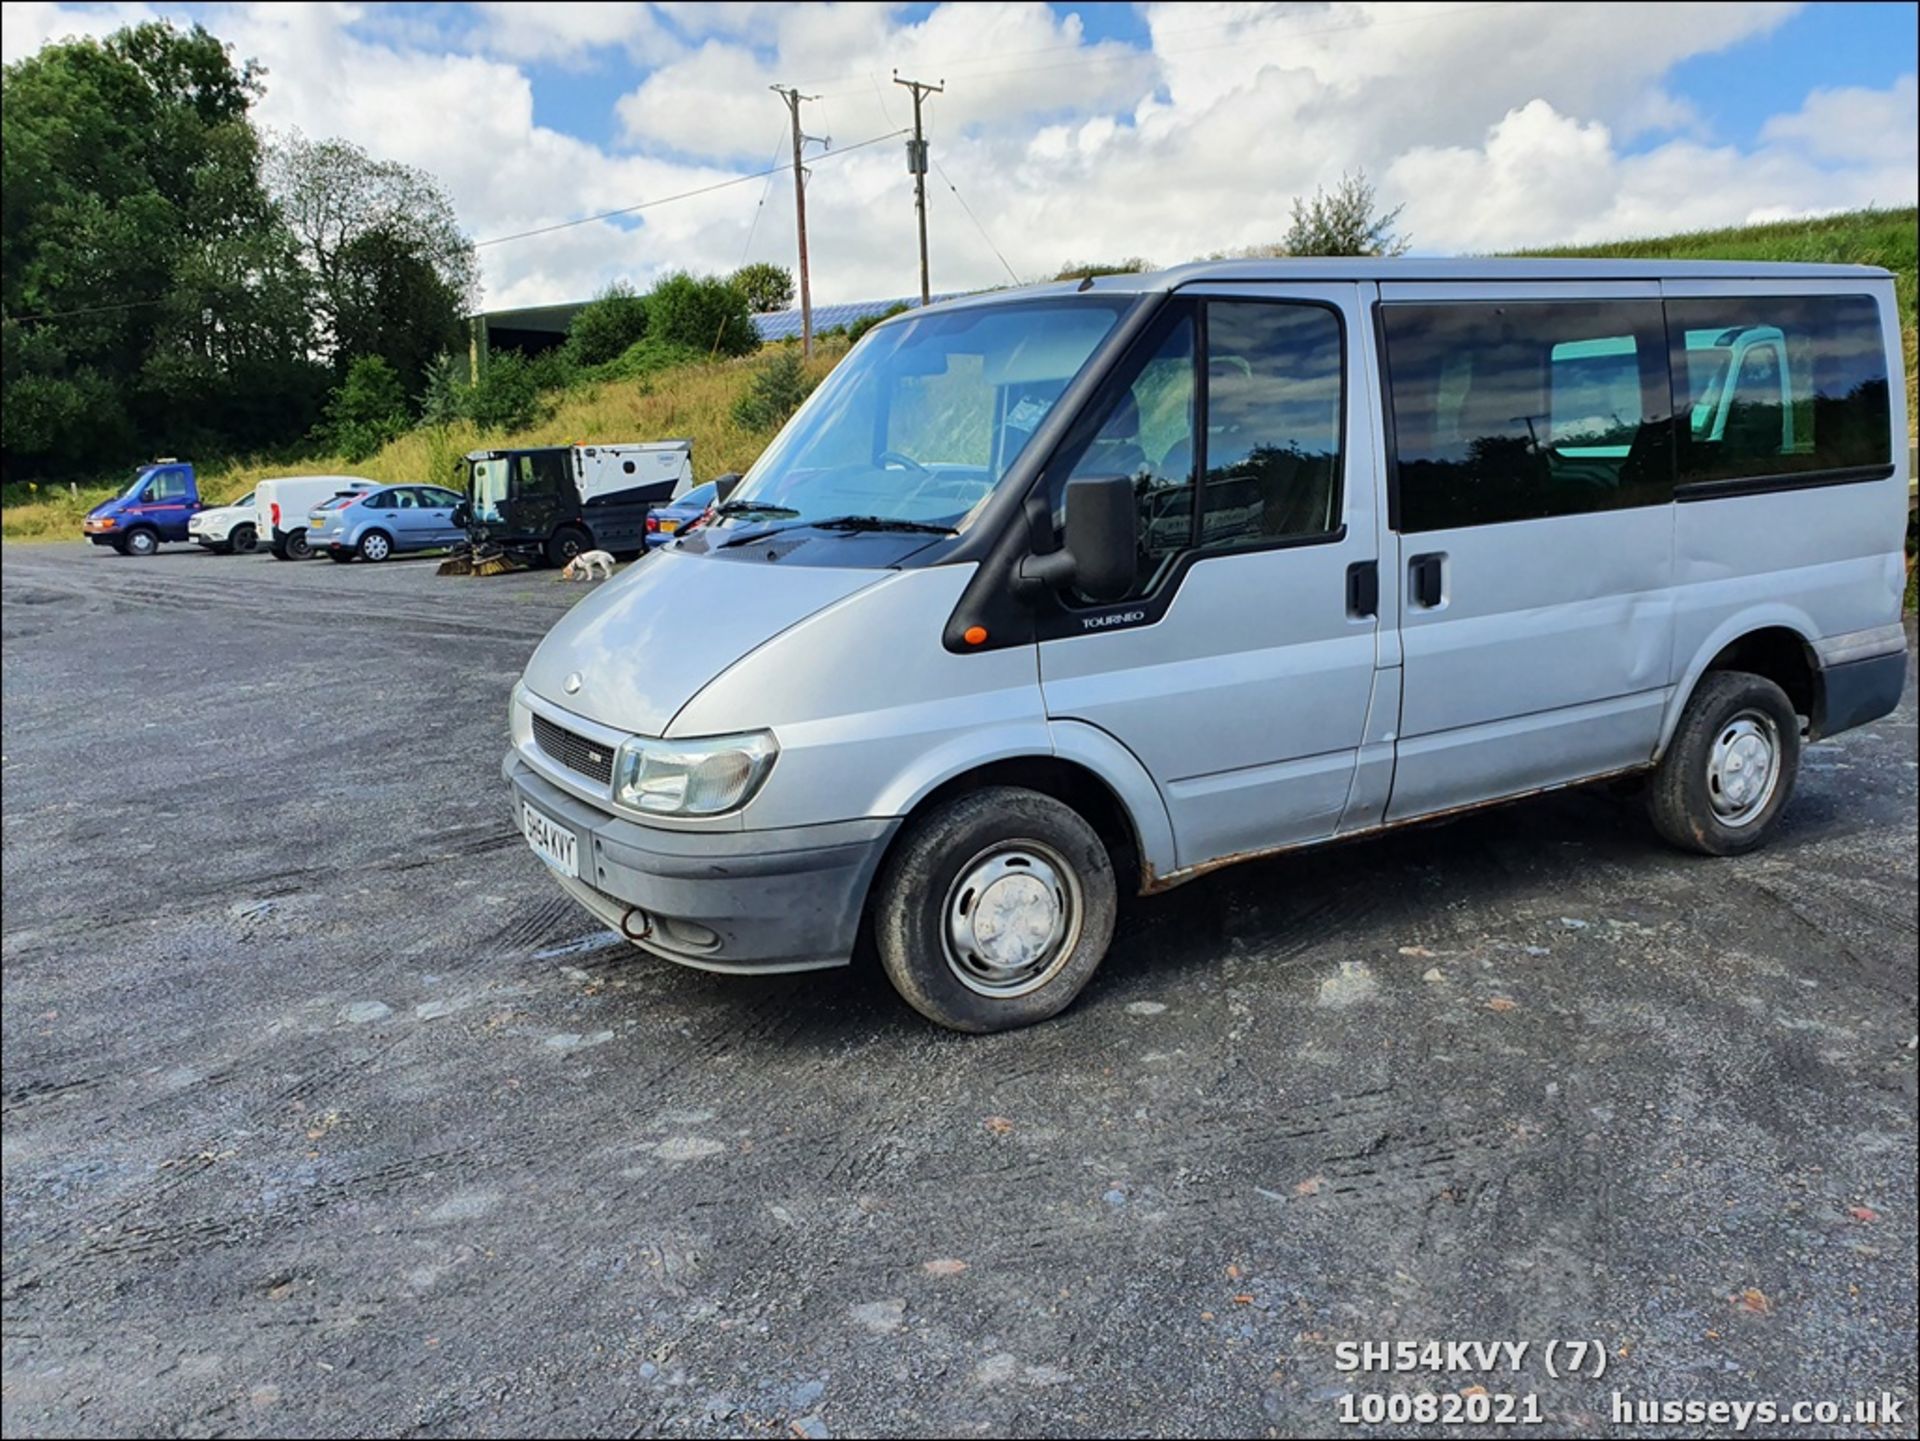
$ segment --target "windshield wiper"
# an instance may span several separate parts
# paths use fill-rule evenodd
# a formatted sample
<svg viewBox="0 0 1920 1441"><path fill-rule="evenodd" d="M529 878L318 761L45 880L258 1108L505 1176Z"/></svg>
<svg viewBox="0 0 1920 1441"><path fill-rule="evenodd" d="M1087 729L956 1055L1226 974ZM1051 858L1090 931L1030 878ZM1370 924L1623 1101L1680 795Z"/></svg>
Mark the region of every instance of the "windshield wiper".
<svg viewBox="0 0 1920 1441"><path fill-rule="evenodd" d="M867 515L851 515L804 523L812 528L861 532L868 531L893 531L951 535L959 533L955 527L949 525Z"/></svg>
<svg viewBox="0 0 1920 1441"><path fill-rule="evenodd" d="M790 531L810 529L861 533L902 532L941 535L959 534L956 528L946 525L868 515L850 515L817 520L807 520L763 529L723 542L721 549L756 543Z"/></svg>
<svg viewBox="0 0 1920 1441"><path fill-rule="evenodd" d="M716 507L714 512L716 516L759 515L790 518L799 516L800 512L793 508L747 500L725 502Z"/></svg>

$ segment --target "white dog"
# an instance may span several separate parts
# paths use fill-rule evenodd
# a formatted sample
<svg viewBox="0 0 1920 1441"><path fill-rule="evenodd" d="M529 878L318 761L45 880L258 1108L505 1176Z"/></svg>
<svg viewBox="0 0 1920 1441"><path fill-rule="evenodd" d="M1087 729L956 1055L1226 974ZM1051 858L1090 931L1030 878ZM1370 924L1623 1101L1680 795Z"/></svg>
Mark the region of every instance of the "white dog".
<svg viewBox="0 0 1920 1441"><path fill-rule="evenodd" d="M568 581L583 581L597 578L610 578L616 559L605 550L593 550L577 554L568 561L561 573L561 579Z"/></svg>

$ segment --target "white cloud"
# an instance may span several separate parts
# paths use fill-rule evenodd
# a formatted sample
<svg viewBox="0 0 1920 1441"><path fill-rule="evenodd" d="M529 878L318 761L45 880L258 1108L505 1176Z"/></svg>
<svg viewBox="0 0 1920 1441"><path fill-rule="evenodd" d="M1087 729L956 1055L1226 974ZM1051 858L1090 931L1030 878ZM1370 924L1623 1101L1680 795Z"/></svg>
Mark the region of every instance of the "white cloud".
<svg viewBox="0 0 1920 1441"><path fill-rule="evenodd" d="M1798 148L1814 157L1845 162L1912 163L1916 134L1920 132L1920 92L1914 75L1906 75L1889 90L1877 91L1863 88L1819 89L1809 93L1800 111L1771 117L1762 129L1762 140Z"/></svg>
<svg viewBox="0 0 1920 1441"><path fill-rule="evenodd" d="M911 186L898 139L847 153L850 143L898 129L911 111L891 72L948 83L927 105L937 171L929 180L934 286L945 289L1003 282L1007 274L948 189L951 180L1020 275L1042 276L1064 260L1141 254L1163 262L1278 237L1294 197L1364 165L1423 251L1479 250L1650 233L1857 205L1911 203L1916 193L1915 84L1817 91L1773 118L1750 144L1720 140L1669 77L1677 61L1766 33L1794 11L1785 5L1429 4L1238 5L1201 0L1145 6L1148 46L1089 41L1078 17L1016 0L907 11L884 5L491 5L465 12L363 11L348 4L218 6L206 23L269 71L262 123L345 138L438 175L479 240L691 190L783 160L784 105L764 88L777 80L821 97L803 111L808 133L833 136L835 154L809 147L809 215L817 299L864 299L906 294L918 287ZM489 306L582 298L616 275L644 283L666 269L729 270L745 257L792 262L792 186L785 176L481 251ZM538 123L529 64L602 64L609 56L645 71L616 109L623 143L605 147ZM58 33L99 33L146 13L7 4L5 54L13 58Z"/></svg>

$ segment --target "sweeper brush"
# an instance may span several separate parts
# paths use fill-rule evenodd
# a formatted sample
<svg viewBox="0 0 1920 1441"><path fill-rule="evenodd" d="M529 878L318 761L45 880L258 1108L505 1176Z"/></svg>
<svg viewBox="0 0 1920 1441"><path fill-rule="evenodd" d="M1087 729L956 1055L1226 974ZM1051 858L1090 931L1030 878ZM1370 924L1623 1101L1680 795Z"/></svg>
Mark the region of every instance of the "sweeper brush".
<svg viewBox="0 0 1920 1441"><path fill-rule="evenodd" d="M437 574L459 576L491 576L525 569L524 564L514 559L499 546L483 543L455 548L437 568Z"/></svg>

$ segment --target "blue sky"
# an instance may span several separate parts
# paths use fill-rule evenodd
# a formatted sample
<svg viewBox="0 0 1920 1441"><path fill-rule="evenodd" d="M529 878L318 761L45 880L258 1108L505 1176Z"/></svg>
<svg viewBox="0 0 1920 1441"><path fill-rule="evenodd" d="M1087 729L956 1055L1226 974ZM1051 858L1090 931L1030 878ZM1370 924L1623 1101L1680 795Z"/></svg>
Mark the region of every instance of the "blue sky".
<svg viewBox="0 0 1920 1441"><path fill-rule="evenodd" d="M793 261L791 182L726 183L774 159L785 113L767 84L793 81L822 96L804 112L809 133L834 137L832 153L807 150L816 297L842 301L903 294L916 287L912 199L896 132L910 109L891 72L949 81L927 112L937 170L929 191L935 289L1045 276L1067 261L1139 255L1163 264L1278 238L1294 198L1363 168L1425 254L1607 239L1914 201L1920 182L1913 4L1688 3L1267 3L1042 4L1035 0L908 5L733 3L144 4L72 5L8 0L3 45L10 61L56 35L95 34L150 16L198 20L269 71L257 118L270 130L340 137L438 176L476 238L504 236L647 201L647 211L482 249L488 301L526 305L578 298L619 277L643 285L667 269L729 270L744 259Z"/></svg>

